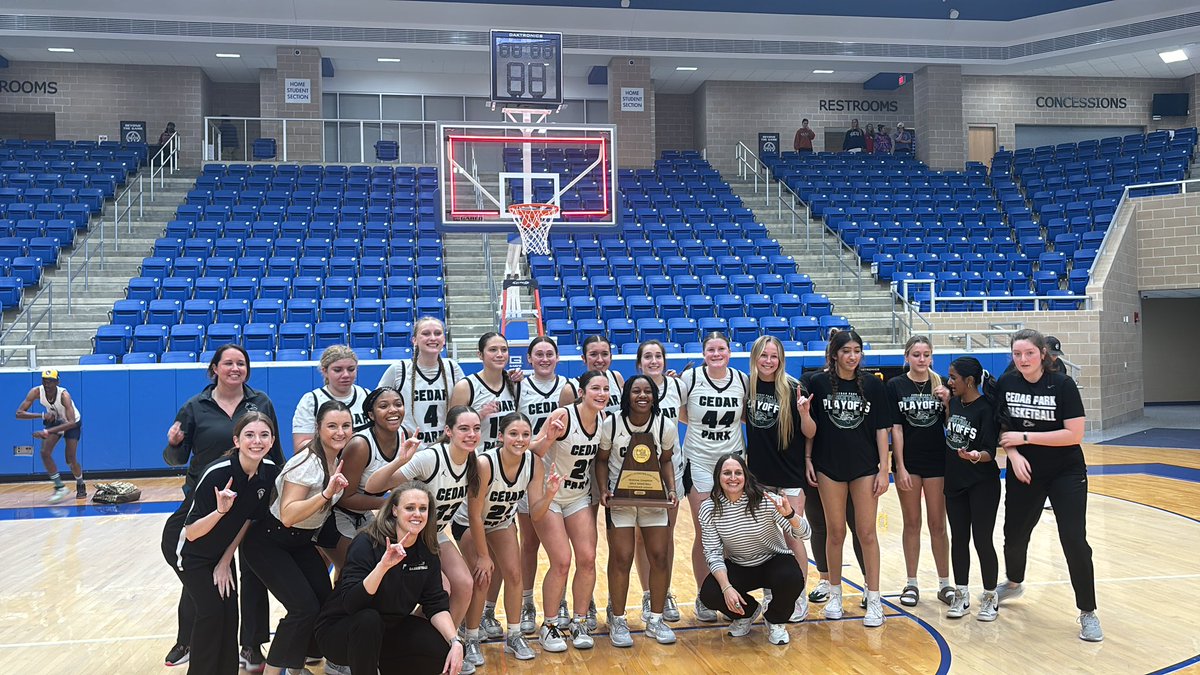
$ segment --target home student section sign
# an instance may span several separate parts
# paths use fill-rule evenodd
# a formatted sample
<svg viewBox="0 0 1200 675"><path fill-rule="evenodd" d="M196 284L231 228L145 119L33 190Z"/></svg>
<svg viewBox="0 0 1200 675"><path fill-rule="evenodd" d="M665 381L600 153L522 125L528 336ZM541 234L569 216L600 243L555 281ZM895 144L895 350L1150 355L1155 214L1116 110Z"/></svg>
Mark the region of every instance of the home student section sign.
<svg viewBox="0 0 1200 675"><path fill-rule="evenodd" d="M307 104L312 102L311 79L285 78L285 104Z"/></svg>

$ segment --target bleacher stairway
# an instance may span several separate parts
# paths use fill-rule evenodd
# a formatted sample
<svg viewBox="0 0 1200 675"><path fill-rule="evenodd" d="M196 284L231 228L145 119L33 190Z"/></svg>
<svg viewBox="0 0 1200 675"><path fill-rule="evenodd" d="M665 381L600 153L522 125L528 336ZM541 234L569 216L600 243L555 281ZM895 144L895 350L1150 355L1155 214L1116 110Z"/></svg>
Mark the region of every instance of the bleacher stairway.
<svg viewBox="0 0 1200 675"><path fill-rule="evenodd" d="M483 234L452 233L443 235L443 266L446 276L446 302L450 342L457 344L460 358L476 356L477 338L485 332L497 330L497 318L492 309L493 300L486 274ZM492 275L498 292L503 283L507 241L503 234L490 234L488 238L492 262Z"/></svg>
<svg viewBox="0 0 1200 675"><path fill-rule="evenodd" d="M803 227L798 226L795 235L791 231L791 215L781 219L775 203L774 185L769 200L760 185L760 191L755 193L753 183L739 180L736 175L722 175L734 191L755 214L757 221L767 226L771 236L780 242L783 254L794 257L800 272L809 274L813 281L815 292L827 295L833 303L833 313L847 317L856 331L875 349L903 347L904 335L897 344L892 337L892 311L895 305L889 286L875 282L867 268L863 267L862 296L860 302L855 281L831 253L822 259L820 242L824 241L832 252L840 243L837 237L827 232L820 221L814 221L810 228L813 239L809 247Z"/></svg>
<svg viewBox="0 0 1200 675"><path fill-rule="evenodd" d="M130 278L138 276L142 259L152 254L155 239L162 236L166 222L173 218L176 210L195 183L196 175L177 174L175 178L165 178L163 187L155 187L155 200L151 201L147 185L140 217L135 203L132 213L131 231L127 233L125 222L120 223L119 250L112 249L111 225L105 225L110 239L104 250L103 262L96 247L100 246L100 220L94 216L89 233L76 239L75 248L61 255L58 267L45 269L41 286L54 282L53 328L49 329L44 323L34 331L30 341L37 345L37 361L39 366L78 364L80 356L92 352L92 341L98 327L109 322L109 314L114 302L124 298ZM83 274L78 275L72 288L73 300L70 314L67 306L68 258L75 258L76 270L84 259L87 240L93 249L89 285L85 290ZM105 204L101 219L111 224L116 206L110 202ZM24 364L21 354L16 354L11 361L11 365ZM27 302L38 289L28 289L25 296Z"/></svg>

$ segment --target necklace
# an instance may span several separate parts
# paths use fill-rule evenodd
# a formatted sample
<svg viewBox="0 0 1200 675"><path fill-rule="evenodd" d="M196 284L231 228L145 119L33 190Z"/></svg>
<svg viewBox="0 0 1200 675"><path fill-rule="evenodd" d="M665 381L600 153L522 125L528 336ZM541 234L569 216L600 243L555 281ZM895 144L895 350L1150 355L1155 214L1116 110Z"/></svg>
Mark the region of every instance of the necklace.
<svg viewBox="0 0 1200 675"><path fill-rule="evenodd" d="M913 379L910 374L909 379L914 385L916 389L918 394L923 395L927 394L928 390L931 385L931 380L927 380L923 382L919 382Z"/></svg>

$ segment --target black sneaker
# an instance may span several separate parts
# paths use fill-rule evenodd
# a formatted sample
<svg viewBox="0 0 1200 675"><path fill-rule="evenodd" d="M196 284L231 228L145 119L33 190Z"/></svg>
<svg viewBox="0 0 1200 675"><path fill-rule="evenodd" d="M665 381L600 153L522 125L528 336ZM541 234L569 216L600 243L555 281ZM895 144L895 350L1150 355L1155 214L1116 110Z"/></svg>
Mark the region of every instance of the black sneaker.
<svg viewBox="0 0 1200 675"><path fill-rule="evenodd" d="M265 667L265 661L260 644L253 647L243 647L239 653L239 659L241 667L248 672L253 673L260 673L264 671Z"/></svg>
<svg viewBox="0 0 1200 675"><path fill-rule="evenodd" d="M190 646L182 644L176 644L168 653L165 659L165 666L172 667L182 665L188 662L190 657Z"/></svg>
<svg viewBox="0 0 1200 675"><path fill-rule="evenodd" d="M86 484L82 481L77 481L76 486L76 499L86 499L87 493Z"/></svg>

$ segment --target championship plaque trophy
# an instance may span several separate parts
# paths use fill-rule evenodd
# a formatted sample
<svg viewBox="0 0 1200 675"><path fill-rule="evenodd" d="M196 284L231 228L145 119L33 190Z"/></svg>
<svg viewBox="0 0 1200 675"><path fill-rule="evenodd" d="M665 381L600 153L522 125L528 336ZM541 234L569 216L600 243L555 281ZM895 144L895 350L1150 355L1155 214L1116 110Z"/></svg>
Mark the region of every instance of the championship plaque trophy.
<svg viewBox="0 0 1200 675"><path fill-rule="evenodd" d="M652 434L644 432L631 433L631 438L613 494L608 500L609 506L633 506L663 508L669 507L672 503L668 496L660 470L660 464L656 441Z"/></svg>

